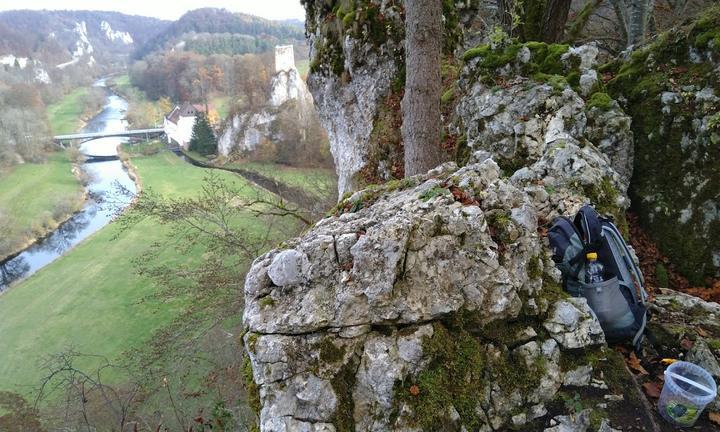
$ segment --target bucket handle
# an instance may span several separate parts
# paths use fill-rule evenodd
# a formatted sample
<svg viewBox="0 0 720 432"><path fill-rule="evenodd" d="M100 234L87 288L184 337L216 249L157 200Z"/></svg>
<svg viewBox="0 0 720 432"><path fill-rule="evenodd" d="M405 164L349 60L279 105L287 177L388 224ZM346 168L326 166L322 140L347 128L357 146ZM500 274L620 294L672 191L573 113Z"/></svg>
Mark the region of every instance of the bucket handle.
<svg viewBox="0 0 720 432"><path fill-rule="evenodd" d="M691 385L705 392L709 395L717 394L713 390L701 384L691 380L681 375L677 374L673 372L666 371L665 373L673 378Z"/></svg>

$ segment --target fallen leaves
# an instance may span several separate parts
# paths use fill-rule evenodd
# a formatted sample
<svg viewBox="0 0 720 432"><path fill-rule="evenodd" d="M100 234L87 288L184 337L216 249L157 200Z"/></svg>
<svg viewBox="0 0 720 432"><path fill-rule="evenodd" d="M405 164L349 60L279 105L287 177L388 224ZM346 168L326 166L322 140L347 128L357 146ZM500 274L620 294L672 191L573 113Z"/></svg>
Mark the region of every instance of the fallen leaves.
<svg viewBox="0 0 720 432"><path fill-rule="evenodd" d="M662 390L662 386L659 382L650 381L642 384L643 389L646 395L653 398L659 398Z"/></svg>
<svg viewBox="0 0 720 432"><path fill-rule="evenodd" d="M686 351L688 351L693 348L694 344L695 343L691 340L686 338L683 338L680 343L681 347Z"/></svg>
<svg viewBox="0 0 720 432"><path fill-rule="evenodd" d="M647 371L641 364L639 359L634 352L631 352L629 356L626 361L630 369L635 371L642 375L648 375Z"/></svg>
<svg viewBox="0 0 720 432"><path fill-rule="evenodd" d="M710 412L709 415L709 420L713 423L717 425L720 425L720 413L716 412Z"/></svg>
<svg viewBox="0 0 720 432"><path fill-rule="evenodd" d="M453 196L454 200L461 203L466 206L471 205L479 205L478 201L461 189L456 186L450 186L449 189Z"/></svg>

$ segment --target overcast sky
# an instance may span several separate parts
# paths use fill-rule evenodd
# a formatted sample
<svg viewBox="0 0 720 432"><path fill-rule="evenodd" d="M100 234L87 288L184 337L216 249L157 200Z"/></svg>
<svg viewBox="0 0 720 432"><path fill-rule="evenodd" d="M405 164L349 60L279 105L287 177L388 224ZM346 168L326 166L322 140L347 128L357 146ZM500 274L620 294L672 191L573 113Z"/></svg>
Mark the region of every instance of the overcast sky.
<svg viewBox="0 0 720 432"><path fill-rule="evenodd" d="M304 11L299 0L20 0L0 0L0 10L25 9L54 9L77 10L101 10L116 11L133 15L150 16L165 19L175 20L189 10L205 7L224 8L236 12L242 12L272 19L280 19L295 18L304 20Z"/></svg>

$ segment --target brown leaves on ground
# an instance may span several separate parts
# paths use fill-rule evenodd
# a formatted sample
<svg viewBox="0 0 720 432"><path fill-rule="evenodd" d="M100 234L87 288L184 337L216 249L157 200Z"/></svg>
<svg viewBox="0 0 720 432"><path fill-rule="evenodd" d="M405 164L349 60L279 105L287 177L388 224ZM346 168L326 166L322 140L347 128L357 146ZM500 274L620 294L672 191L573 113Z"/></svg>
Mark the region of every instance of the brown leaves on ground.
<svg viewBox="0 0 720 432"><path fill-rule="evenodd" d="M453 196L454 200L461 203L466 206L471 205L479 205L478 201L468 194L465 191L458 187L453 185L453 186L448 187Z"/></svg>
<svg viewBox="0 0 720 432"><path fill-rule="evenodd" d="M657 359L651 360L644 358L639 358L634 351L629 350L622 347L616 347L616 351L622 354L628 368L633 375L635 375L638 381L642 382L641 386L644 393L651 398L659 398L663 386L664 378L664 367L656 363ZM648 372L649 368L652 372Z"/></svg>
<svg viewBox="0 0 720 432"><path fill-rule="evenodd" d="M638 255L640 262L640 266L646 282L646 290L650 293L657 291L658 286L658 282L656 278L656 271L658 263L662 263L667 271L670 288L698 297L706 301L712 301L720 303L720 280L709 281L708 285L712 288L700 287L691 287L688 280L679 274L668 258L664 256L640 225L638 216L628 211L627 215L630 231L630 243Z"/></svg>
<svg viewBox="0 0 720 432"><path fill-rule="evenodd" d="M647 396L655 399L659 398L662 390L662 384L654 381L650 381L643 384L642 385L644 391Z"/></svg>
<svg viewBox="0 0 720 432"><path fill-rule="evenodd" d="M647 371L641 364L639 359L636 355L635 352L631 352L629 356L626 358L626 362L629 368L634 371L642 375L648 375Z"/></svg>
<svg viewBox="0 0 720 432"><path fill-rule="evenodd" d="M709 415L709 420L713 423L720 426L720 413L716 412L710 412Z"/></svg>

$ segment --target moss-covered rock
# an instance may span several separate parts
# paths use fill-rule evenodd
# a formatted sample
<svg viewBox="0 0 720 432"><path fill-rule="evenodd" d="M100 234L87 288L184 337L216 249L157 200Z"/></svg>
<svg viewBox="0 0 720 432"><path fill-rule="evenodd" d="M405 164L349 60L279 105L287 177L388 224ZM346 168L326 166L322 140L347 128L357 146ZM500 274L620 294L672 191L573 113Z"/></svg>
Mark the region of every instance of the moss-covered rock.
<svg viewBox="0 0 720 432"><path fill-rule="evenodd" d="M714 119L720 111L720 79L716 71L720 61L720 55L715 40L720 28L720 7L713 7L693 25L685 29L672 31L662 35L651 45L634 53L627 62L610 64L603 69L615 76L607 83L608 93L617 98L627 98L626 111L632 116L635 141L634 175L630 193L634 208L640 216L641 223L662 251L693 284L702 285L707 277L720 276L720 243L707 240L720 238L720 153Z"/></svg>

